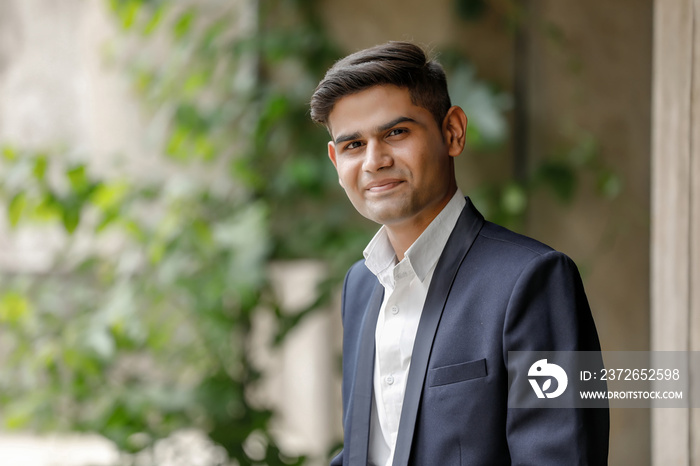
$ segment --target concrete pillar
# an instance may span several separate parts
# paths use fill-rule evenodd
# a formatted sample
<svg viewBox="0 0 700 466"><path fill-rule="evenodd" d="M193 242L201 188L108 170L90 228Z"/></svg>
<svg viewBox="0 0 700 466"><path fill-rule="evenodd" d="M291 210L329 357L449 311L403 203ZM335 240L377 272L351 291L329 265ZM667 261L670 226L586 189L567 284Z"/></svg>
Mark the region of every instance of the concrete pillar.
<svg viewBox="0 0 700 466"><path fill-rule="evenodd" d="M652 350L700 351L700 0L655 0L654 33L652 164L651 298ZM700 465L700 414L694 409L654 409L652 413L652 456L654 465Z"/></svg>

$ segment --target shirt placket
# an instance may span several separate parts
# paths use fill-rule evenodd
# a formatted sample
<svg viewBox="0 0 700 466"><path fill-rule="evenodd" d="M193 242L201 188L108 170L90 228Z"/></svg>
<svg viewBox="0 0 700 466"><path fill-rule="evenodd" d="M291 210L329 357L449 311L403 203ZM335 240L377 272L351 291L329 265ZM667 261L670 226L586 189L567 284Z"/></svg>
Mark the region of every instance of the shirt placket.
<svg viewBox="0 0 700 466"><path fill-rule="evenodd" d="M394 269L394 280L395 286L387 301L384 314L383 327L379 343L380 353L380 367L383 401L383 407L388 428L393 432L398 431L405 381L405 373L406 369L403 365L403 360L400 343L405 327L405 317L401 315L401 307L403 307L406 288L410 280L410 267L405 263L400 263ZM394 438L386 440L394 441Z"/></svg>

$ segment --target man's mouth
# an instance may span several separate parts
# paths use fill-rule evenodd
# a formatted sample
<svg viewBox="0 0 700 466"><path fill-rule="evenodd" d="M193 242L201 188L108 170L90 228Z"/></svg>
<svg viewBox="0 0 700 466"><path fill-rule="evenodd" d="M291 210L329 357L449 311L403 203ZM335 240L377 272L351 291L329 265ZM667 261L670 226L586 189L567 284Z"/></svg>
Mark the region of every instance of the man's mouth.
<svg viewBox="0 0 700 466"><path fill-rule="evenodd" d="M385 180L381 180L368 184L366 190L372 193L379 193L391 190L392 189L403 183L403 180L395 179L387 179Z"/></svg>

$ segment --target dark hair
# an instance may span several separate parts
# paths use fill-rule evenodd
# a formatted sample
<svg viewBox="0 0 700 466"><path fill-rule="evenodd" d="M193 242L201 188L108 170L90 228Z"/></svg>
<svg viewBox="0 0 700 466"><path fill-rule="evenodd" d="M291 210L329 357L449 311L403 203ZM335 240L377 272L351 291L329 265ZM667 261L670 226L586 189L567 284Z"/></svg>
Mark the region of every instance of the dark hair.
<svg viewBox="0 0 700 466"><path fill-rule="evenodd" d="M435 61L427 58L425 52L418 46L409 42L397 42L393 41L356 52L336 62L327 72L324 78L318 85L311 99L310 107L312 120L328 127L328 118L338 100L348 95L359 92L377 85L393 85L408 89L413 104L424 108L432 113L439 127L451 105L445 73L441 65Z"/></svg>

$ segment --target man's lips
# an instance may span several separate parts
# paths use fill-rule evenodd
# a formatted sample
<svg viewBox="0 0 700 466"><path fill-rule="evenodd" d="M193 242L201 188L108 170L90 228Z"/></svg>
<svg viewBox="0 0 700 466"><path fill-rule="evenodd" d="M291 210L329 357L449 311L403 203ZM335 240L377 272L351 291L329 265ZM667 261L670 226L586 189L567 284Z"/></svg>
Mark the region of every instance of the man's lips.
<svg viewBox="0 0 700 466"><path fill-rule="evenodd" d="M378 193L390 190L404 182L403 180L397 179L383 179L385 180L380 180L369 183L366 187L366 190L373 193Z"/></svg>

